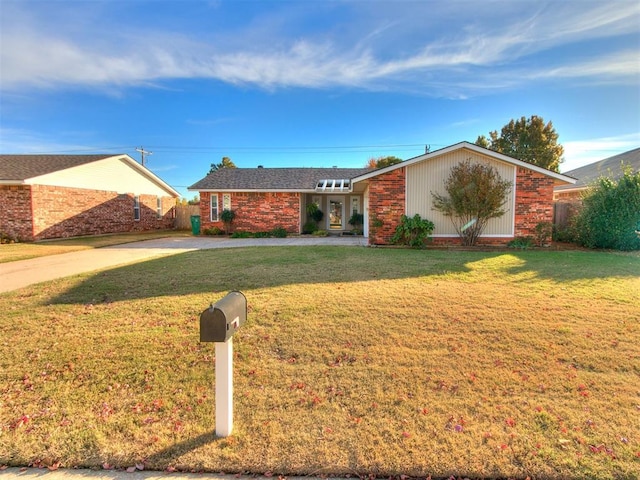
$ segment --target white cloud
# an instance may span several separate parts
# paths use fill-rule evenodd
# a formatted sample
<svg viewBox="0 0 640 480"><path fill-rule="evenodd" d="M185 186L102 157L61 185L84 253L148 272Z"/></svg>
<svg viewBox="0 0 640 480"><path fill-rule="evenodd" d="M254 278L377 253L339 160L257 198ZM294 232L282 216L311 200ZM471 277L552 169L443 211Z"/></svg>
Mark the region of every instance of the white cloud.
<svg viewBox="0 0 640 480"><path fill-rule="evenodd" d="M640 132L630 134L610 137L605 137L574 141L570 141L563 143L565 160L561 165L561 170L564 172L625 152L640 147Z"/></svg>
<svg viewBox="0 0 640 480"><path fill-rule="evenodd" d="M609 56L605 59L601 58L580 62L576 62L570 65L553 68L537 73L535 76L539 78L581 78L604 79L618 80L627 79L629 84L637 84L640 77L640 52L633 50L629 50L616 53Z"/></svg>
<svg viewBox="0 0 640 480"><path fill-rule="evenodd" d="M579 41L610 38L631 34L639 35L640 6L635 3L607 4L576 2L558 2L544 9L524 2L493 3L492 10L503 8L503 16L489 15L480 5L454 3L448 8L431 6L413 16L399 15L395 18L357 23L358 31L342 34L329 27L306 35L287 38L285 26L295 24L296 16L290 11L276 22L276 13L254 30L221 32L213 36L155 30L150 26L139 27L126 19L117 25L97 26L93 17L85 24L76 20L73 30L65 31L63 22L53 29L44 14L26 13L14 6L3 21L0 55L0 82L3 91L21 91L29 87L46 88L85 86L107 89L139 85L157 85L166 80L182 78L210 78L233 84L251 84L261 88L298 87L320 88L343 86L371 89L399 89L462 98L483 90L509 88L537 79L547 78L580 79L624 83L638 80L638 49L618 50L615 45L588 60L564 56L561 66L551 60L543 67L533 57L559 47L567 48ZM438 28L438 14L447 22L455 21L456 28ZM375 8L375 4L356 3L351 5L356 11ZM422 27L420 17L430 13L432 17L424 17L432 29ZM245 29L253 28L257 22L248 21ZM250 38L251 42L242 43L238 38ZM347 42L357 36L358 42Z"/></svg>

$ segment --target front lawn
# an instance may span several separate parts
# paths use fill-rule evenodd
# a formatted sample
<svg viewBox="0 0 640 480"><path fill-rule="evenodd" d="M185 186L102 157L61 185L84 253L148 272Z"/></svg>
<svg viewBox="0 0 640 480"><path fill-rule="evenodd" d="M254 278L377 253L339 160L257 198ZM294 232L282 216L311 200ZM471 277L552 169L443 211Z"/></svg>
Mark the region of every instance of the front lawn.
<svg viewBox="0 0 640 480"><path fill-rule="evenodd" d="M629 479L638 477L640 466L640 257L633 254L564 251L482 252L383 249L354 247L270 247L196 251L38 285L0 296L0 465L84 466L100 468L143 466L148 469L312 475L379 475ZM200 312L234 288L248 296L249 320L235 337L235 429L231 438L214 438L214 345L199 343L198 320Z"/></svg>

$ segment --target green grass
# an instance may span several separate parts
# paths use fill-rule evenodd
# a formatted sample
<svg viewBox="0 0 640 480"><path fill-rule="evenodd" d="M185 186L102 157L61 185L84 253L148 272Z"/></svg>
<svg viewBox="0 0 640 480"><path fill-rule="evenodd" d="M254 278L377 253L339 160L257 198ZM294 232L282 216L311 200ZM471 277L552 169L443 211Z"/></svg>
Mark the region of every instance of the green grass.
<svg viewBox="0 0 640 480"><path fill-rule="evenodd" d="M146 468L284 474L392 475L545 478L637 478L640 467L640 258L633 254L564 251L484 252L325 247L269 247L191 252L35 286L0 297L0 465L125 466L144 463ZM231 438L214 438L213 345L199 343L198 318L201 311L233 289L244 291L249 301L249 322L235 337L235 428Z"/></svg>
<svg viewBox="0 0 640 480"><path fill-rule="evenodd" d="M164 230L151 232L118 234L95 236L75 237L70 239L50 240L37 242L4 244L0 244L0 263L3 263L39 257L95 248L167 237L172 236L190 236L190 233L183 231L172 231Z"/></svg>

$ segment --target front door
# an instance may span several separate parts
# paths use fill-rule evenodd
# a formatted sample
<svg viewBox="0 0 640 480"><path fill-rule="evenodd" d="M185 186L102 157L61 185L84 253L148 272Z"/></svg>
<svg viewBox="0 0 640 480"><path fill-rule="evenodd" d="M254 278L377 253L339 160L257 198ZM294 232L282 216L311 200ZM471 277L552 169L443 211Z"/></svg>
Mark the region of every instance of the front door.
<svg viewBox="0 0 640 480"><path fill-rule="evenodd" d="M345 201L345 197L329 197L329 213L328 218L329 226L329 230L344 230L344 217Z"/></svg>

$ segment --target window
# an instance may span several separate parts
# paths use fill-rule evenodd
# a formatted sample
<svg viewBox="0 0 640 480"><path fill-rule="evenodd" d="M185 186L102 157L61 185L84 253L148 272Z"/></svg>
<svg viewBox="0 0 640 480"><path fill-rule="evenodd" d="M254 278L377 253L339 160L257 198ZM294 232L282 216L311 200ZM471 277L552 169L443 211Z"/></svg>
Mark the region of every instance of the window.
<svg viewBox="0 0 640 480"><path fill-rule="evenodd" d="M139 222L140 218L140 200L139 196L134 196L134 220Z"/></svg>
<svg viewBox="0 0 640 480"><path fill-rule="evenodd" d="M359 213L360 209L360 198L358 197L351 197L351 207L352 212L350 213L354 214Z"/></svg>
<svg viewBox="0 0 640 480"><path fill-rule="evenodd" d="M231 195L229 194L223 194L223 210L231 210Z"/></svg>
<svg viewBox="0 0 640 480"><path fill-rule="evenodd" d="M156 207L157 215L157 219L160 220L163 218L162 203L162 199L158 195L157 200L157 209Z"/></svg>
<svg viewBox="0 0 640 480"><path fill-rule="evenodd" d="M218 202L218 198L217 194L211 194L210 199L210 219L212 222L219 221Z"/></svg>

